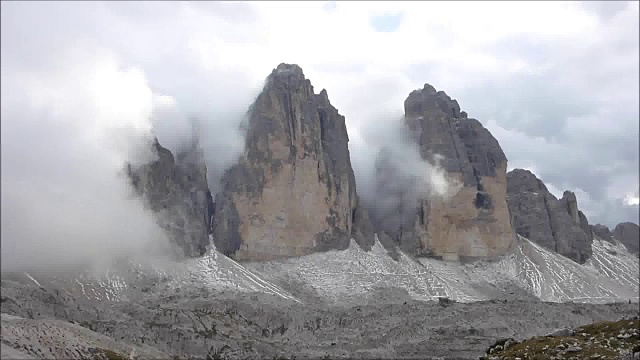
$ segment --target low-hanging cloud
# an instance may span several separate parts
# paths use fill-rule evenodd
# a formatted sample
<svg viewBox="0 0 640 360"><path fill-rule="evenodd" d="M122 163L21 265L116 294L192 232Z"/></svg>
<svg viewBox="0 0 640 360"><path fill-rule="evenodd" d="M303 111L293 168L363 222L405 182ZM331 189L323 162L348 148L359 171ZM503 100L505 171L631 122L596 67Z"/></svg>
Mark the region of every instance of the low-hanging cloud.
<svg viewBox="0 0 640 360"><path fill-rule="evenodd" d="M174 99L167 96L156 98L156 104L152 115L153 133L157 138L160 144L176 154L187 150L195 140L203 151L207 169L207 177L209 189L215 195L219 190L220 180L226 170L237 161L244 149L244 137L240 126L246 115L246 108L226 109L222 106L216 109L201 111L188 112L180 108Z"/></svg>
<svg viewBox="0 0 640 360"><path fill-rule="evenodd" d="M2 12L2 223L3 268L25 256L33 264L43 260L27 251L29 243L35 255L52 248L50 259L77 251L98 253L100 248L75 249L67 242L75 233L74 244L121 247L122 228L107 241L84 239L94 226L106 230L106 218L121 227L123 220L145 225L144 213L113 210L133 206L126 187L114 180L122 160L145 159L144 137L156 135L161 144L175 152L195 135L205 149L210 189L215 192L220 175L236 159L244 143L238 127L265 77L279 62L298 63L317 88L327 88L332 103L345 115L351 141L349 145L359 193L369 202L377 201L373 174L380 149L389 148L391 163L425 176L415 148L406 153L387 129L402 129L401 114L384 115L388 109L398 109L409 92L428 81L455 95L470 114L480 119L500 142L512 166L535 165L542 180L564 189L583 189L592 201L590 222L638 221L638 204L628 205L621 199L637 193L638 155L638 2L617 3L603 2L583 11L584 4L539 3L526 8L494 3L496 17L478 17L476 8L452 3L412 2L340 3L329 11L322 3L278 4L263 3L97 2L1 2ZM376 34L370 27L371 14L403 11L403 22L394 33ZM107 96L88 87L100 66L105 77L97 89L118 88ZM441 20L453 11L465 21L453 25ZM145 88L144 97L128 91ZM542 91L555 97L534 96ZM492 36L476 31L484 27ZM549 25L540 28L541 18Z"/></svg>
<svg viewBox="0 0 640 360"><path fill-rule="evenodd" d="M151 215L144 210L140 201L134 197L121 171L125 160L143 163L152 160L154 155L148 150L152 93L139 70L120 67L115 59L107 52L94 53L77 48L70 49L65 55L83 62L69 62L51 67L40 73L25 69L3 56L9 50L3 43L2 93L11 95L2 97L1 115L2 119L2 269L49 268L58 266L95 264L111 257L162 249L167 245L166 238L156 225Z"/></svg>
<svg viewBox="0 0 640 360"><path fill-rule="evenodd" d="M446 199L455 194L460 186L448 177L446 171L439 166L438 159L422 159L418 145L406 126L402 115L387 115L366 123L371 124L360 129L361 143L351 146L352 160L359 193L378 229L390 232L394 232L415 220L418 201L438 198Z"/></svg>
<svg viewBox="0 0 640 360"><path fill-rule="evenodd" d="M96 264L116 256L136 254L167 253L169 242L154 217L134 194L124 172L124 163L139 165L156 159L150 145L154 137L176 154L196 136L205 151L210 186L214 192L221 175L238 157L244 142L239 127L259 83L250 81L236 71L208 65L190 48L190 40L177 35L158 39L151 34L157 27L150 26L134 35L146 35L144 45L153 47L157 52L135 52L144 43L130 44L131 39L114 36L138 21L129 12L121 13L126 6L113 8L107 3L81 4L62 4L2 3L2 269L47 268L54 266ZM157 63L157 56L164 56L167 63ZM164 53L158 50L169 47L174 51ZM168 14L161 11L154 20Z"/></svg>

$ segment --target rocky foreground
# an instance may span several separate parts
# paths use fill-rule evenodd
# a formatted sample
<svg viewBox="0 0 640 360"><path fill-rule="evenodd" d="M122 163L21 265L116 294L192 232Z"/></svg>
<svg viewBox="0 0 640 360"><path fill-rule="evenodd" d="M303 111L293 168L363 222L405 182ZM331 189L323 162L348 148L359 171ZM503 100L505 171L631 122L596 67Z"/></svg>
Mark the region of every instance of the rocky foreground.
<svg viewBox="0 0 640 360"><path fill-rule="evenodd" d="M602 305L565 303L549 303L532 300L498 300L470 303L458 303L447 300L436 302L416 301L385 290L358 306L327 306L323 304L303 304L267 294L224 292L201 288L174 289L159 293L149 293L135 301L101 302L80 299L34 285L26 285L2 280L2 358L102 358L115 359L138 358L199 358L248 359L281 357L290 359L347 358L400 358L423 359L433 357L449 359L478 359L497 339L508 338L520 341L533 336L547 334L562 328L573 328L599 321L627 319L638 315L638 305L625 303Z"/></svg>
<svg viewBox="0 0 640 360"><path fill-rule="evenodd" d="M637 316L631 319L623 319L614 322L606 321L583 326L573 329L562 329L546 336L537 336L522 342L511 339L504 339L499 341L487 350L487 360L528 359L640 359L640 321Z"/></svg>

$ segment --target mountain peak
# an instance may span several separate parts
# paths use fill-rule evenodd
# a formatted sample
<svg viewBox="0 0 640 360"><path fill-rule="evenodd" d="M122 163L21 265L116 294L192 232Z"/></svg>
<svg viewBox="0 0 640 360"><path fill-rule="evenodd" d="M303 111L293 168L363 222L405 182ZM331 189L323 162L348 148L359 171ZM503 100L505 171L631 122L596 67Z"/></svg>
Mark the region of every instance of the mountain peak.
<svg viewBox="0 0 640 360"><path fill-rule="evenodd" d="M293 80L298 81L302 81L306 80L304 73L302 69L299 65L295 64L280 63L275 69L274 68L269 76L269 80L276 80L288 82Z"/></svg>
<svg viewBox="0 0 640 360"><path fill-rule="evenodd" d="M404 105L406 115L416 117L422 115L425 111L430 112L442 112L455 118L467 117L465 116L461 116L460 107L457 101L449 96L443 91L437 91L435 87L430 84L425 83L422 89L413 90L406 99Z"/></svg>
<svg viewBox="0 0 640 360"><path fill-rule="evenodd" d="M225 254L240 260L268 260L309 254L314 252L348 247L350 238L372 243L374 237L359 236L359 220L366 221L366 215L359 213L354 175L349 156L347 131L344 117L330 104L326 89L315 95L311 83L298 65L281 63L272 71L262 92L250 108L245 151L238 163L226 172L222 180L222 192L216 195L212 232L216 247Z"/></svg>
<svg viewBox="0 0 640 360"><path fill-rule="evenodd" d="M586 216L579 210L575 194L570 191L564 191L562 198L558 199L550 192L541 180L536 177L531 171L522 169L514 169L507 174L507 201L513 218L512 223L516 233L546 248L582 264L592 255L593 227L589 225Z"/></svg>

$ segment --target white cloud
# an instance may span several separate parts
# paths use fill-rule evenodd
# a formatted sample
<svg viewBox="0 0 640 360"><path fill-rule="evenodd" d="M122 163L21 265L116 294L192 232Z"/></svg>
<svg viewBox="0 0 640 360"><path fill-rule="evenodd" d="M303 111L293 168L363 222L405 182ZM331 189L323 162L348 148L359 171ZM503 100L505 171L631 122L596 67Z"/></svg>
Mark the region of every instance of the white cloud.
<svg viewBox="0 0 640 360"><path fill-rule="evenodd" d="M2 269L9 269L24 266L43 268L61 265L95 263L115 255L126 255L167 245L166 239L139 201L132 198L127 182L120 173L126 160L148 161L153 154L147 153L152 94L140 70L121 67L109 53L102 52L91 55L75 47L68 54L77 54L84 61L50 69L49 73L33 77L27 72L2 68L2 92L12 91L13 95L2 102L2 224Z"/></svg>
<svg viewBox="0 0 640 360"><path fill-rule="evenodd" d="M631 206L635 205L636 206L640 204L640 198L637 194L628 194L626 195L624 200L625 204Z"/></svg>
<svg viewBox="0 0 640 360"><path fill-rule="evenodd" d="M150 239L134 231L151 231L149 225L126 229L113 240L112 233L96 231L132 219L146 225L145 215L127 201L122 184L114 179L117 164L138 149L129 147L128 137L146 132L151 125L159 140L174 150L191 130L189 119L194 114L204 125L203 137L212 183L235 158L243 142L235 129L271 69L281 62L299 63L318 91L325 87L333 104L346 116L352 157L358 182L366 184L377 130L387 128L400 119L406 95L428 82L458 99L462 108L485 123L502 145L511 166L528 167L548 183L577 191L580 203L605 210L611 197L619 200L638 189L638 2L603 14L604 1L593 9L575 2L336 2L330 11L324 2L163 2L72 2L62 3L2 2L2 101L3 267L7 245L23 256L26 244L45 244L41 252L56 251L55 238L91 254L133 236ZM396 32L377 33L370 26L371 16L402 12L402 20ZM616 213L605 221L638 220L634 213Z"/></svg>

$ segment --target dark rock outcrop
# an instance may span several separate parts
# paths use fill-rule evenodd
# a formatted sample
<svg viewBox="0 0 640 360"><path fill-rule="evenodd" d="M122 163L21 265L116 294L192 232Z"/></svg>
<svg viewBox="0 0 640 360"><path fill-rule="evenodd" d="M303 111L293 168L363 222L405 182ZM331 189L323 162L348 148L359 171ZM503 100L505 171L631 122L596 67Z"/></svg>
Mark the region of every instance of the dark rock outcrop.
<svg viewBox="0 0 640 360"><path fill-rule="evenodd" d="M613 243L613 234L607 226L599 224L596 224L591 227L592 232L594 236L606 241Z"/></svg>
<svg viewBox="0 0 640 360"><path fill-rule="evenodd" d="M280 64L268 77L263 90L249 110L245 150L238 163L225 173L221 182L221 192L216 195L212 229L214 242L218 250L239 260L267 260L308 254L317 251L347 248L352 237L362 245L369 246L374 241L366 213L360 208L348 148L348 137L344 118L330 103L325 89L315 95L313 87L298 65Z"/></svg>
<svg viewBox="0 0 640 360"><path fill-rule="evenodd" d="M159 225L166 231L170 240L182 250L185 256L194 257L204 254L209 243L209 231L212 207L212 197L208 189L204 156L197 140L193 140L191 144L175 156L167 149L161 146L156 138L153 145L154 150L158 157L155 161L137 168L127 164L127 173L135 190L142 196L145 204L155 215Z"/></svg>
<svg viewBox="0 0 640 360"><path fill-rule="evenodd" d="M614 238L621 242L628 250L630 252L634 254L638 254L640 250L640 227L636 224L629 222L625 222L617 225L614 230L613 234Z"/></svg>
<svg viewBox="0 0 640 360"><path fill-rule="evenodd" d="M426 195L417 197L411 190L416 188L416 178L399 178L394 168L403 164L395 164L382 153L378 159L377 177L382 180L378 182L376 192L395 192L398 203L403 205L394 214L402 221L388 217L373 219L378 231L386 234L405 251L420 256L436 256L453 260L463 257L491 257L504 254L514 243L515 236L510 223L510 217L506 201L506 175L507 159L497 141L478 120L467 117L466 113L461 111L457 102L441 91L437 91L428 83L423 88L412 92L405 101L405 123L413 139L419 146L420 155L423 160L440 166L454 191L446 197Z"/></svg>
<svg viewBox="0 0 640 360"><path fill-rule="evenodd" d="M593 234L586 217L578 208L575 194L569 191L565 191L562 198L558 199L548 191L544 183L528 170L515 169L507 173L507 200L513 219L513 227L518 234L547 248L565 256L579 263L584 263L592 254L591 244L593 239Z"/></svg>

